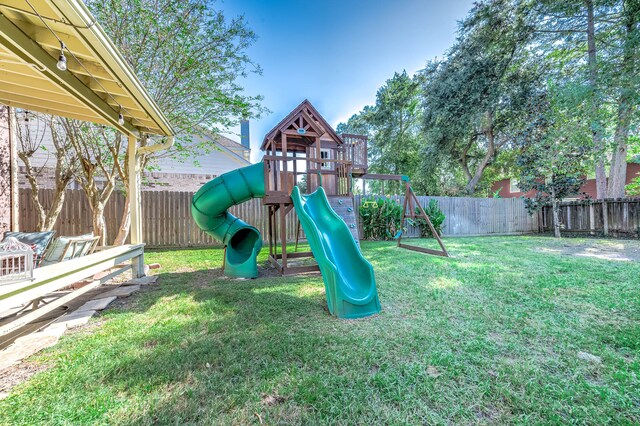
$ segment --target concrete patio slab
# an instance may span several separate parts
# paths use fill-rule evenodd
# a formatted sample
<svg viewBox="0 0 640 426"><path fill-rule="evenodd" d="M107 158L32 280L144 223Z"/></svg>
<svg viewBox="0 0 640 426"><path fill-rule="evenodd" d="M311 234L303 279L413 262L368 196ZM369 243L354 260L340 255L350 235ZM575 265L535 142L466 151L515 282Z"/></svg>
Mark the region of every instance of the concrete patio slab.
<svg viewBox="0 0 640 426"><path fill-rule="evenodd" d="M140 290L140 285L123 285L104 294L103 293L103 297L127 297L136 291Z"/></svg>
<svg viewBox="0 0 640 426"><path fill-rule="evenodd" d="M139 285L149 285L154 284L158 280L158 276L146 276L139 278L133 279L127 282L126 284Z"/></svg>
<svg viewBox="0 0 640 426"><path fill-rule="evenodd" d="M86 324L89 320L97 312L94 310L90 310L86 311L76 311L72 313L64 315L54 322L53 324L64 324L68 328L72 328L80 326Z"/></svg>
<svg viewBox="0 0 640 426"><path fill-rule="evenodd" d="M92 311L90 310L99 311L104 310L107 306L117 298L117 296L112 296L106 297L91 300L85 303L73 312Z"/></svg>

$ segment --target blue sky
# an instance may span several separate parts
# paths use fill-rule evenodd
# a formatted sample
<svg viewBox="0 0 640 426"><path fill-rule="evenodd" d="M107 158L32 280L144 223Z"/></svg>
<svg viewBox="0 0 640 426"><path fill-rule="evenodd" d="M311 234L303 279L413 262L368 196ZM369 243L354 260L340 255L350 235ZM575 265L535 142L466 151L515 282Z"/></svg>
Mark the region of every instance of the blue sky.
<svg viewBox="0 0 640 426"><path fill-rule="evenodd" d="M411 74L425 66L427 60L440 56L453 44L458 21L463 18L472 5L472 0L437 1L433 0L311 0L305 1L283 0L225 0L216 4L228 17L244 15L249 25L258 36L258 41L247 51L251 58L263 68L262 76L252 75L242 83L249 94L260 94L264 96L264 104L271 112L251 122L252 161L257 161L262 155L259 149L263 136L294 107L307 97L333 127L361 110L365 105L374 103L377 89L396 72L406 70Z"/></svg>

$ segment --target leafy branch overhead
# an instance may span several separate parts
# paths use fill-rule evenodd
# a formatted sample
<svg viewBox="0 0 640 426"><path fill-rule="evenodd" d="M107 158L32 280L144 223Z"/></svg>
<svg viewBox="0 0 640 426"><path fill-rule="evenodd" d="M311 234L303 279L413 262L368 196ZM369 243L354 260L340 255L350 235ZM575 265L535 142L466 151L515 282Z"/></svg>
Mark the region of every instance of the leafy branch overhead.
<svg viewBox="0 0 640 426"><path fill-rule="evenodd" d="M139 1L111 0L103 1L91 0L86 3L132 67L170 122L180 132L193 132L200 128L214 132L233 125L242 117L251 118L259 115L262 110L260 95L246 95L240 81L250 73L261 73L261 68L247 55L247 49L256 39L255 33L249 29L243 16L227 19L221 10L214 9L214 3L204 0L165 0L159 1L143 0Z"/></svg>

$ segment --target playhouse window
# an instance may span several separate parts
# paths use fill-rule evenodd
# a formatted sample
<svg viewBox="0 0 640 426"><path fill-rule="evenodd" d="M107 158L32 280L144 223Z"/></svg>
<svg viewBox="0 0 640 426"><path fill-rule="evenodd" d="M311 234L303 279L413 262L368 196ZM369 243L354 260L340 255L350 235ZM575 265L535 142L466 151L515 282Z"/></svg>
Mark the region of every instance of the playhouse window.
<svg viewBox="0 0 640 426"><path fill-rule="evenodd" d="M326 149L322 149L320 152L320 158L323 159L330 159L330 150ZM331 168L331 163L323 163L325 162L321 163L321 169L328 170L332 169Z"/></svg>

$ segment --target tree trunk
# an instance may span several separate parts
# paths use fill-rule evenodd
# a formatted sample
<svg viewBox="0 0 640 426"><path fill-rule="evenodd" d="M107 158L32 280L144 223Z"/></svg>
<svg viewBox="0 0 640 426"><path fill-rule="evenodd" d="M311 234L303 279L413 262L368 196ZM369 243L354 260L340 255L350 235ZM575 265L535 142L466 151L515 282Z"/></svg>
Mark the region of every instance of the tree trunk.
<svg viewBox="0 0 640 426"><path fill-rule="evenodd" d="M131 219L130 211L131 213L130 204L130 199L128 191L125 199L125 203L123 212L120 223L119 229L113 245L117 246L125 244L125 243L130 231Z"/></svg>
<svg viewBox="0 0 640 426"><path fill-rule="evenodd" d="M56 154L56 169L55 173L56 179L56 186L52 203L46 215L44 225L46 230L51 230L54 226L63 206L65 201L66 191L73 178L73 174L69 170L65 170L63 154L58 151Z"/></svg>
<svg viewBox="0 0 640 426"><path fill-rule="evenodd" d="M46 231L45 226L46 213L39 199L39 184L37 180L36 174L31 163L31 155L25 152L18 152L18 156L22 161L25 166L25 177L26 177L31 189L30 194L32 202L32 208L34 209L38 219L37 226L37 231Z"/></svg>
<svg viewBox="0 0 640 426"><path fill-rule="evenodd" d="M620 98L618 103L617 120L614 136L614 147L612 155L608 188L608 196L614 198L621 198L625 196L625 191L627 167L627 148L630 124L635 107L633 100L637 95L633 85L630 81L635 78L635 54L638 34L636 28L638 21L638 14L640 10L640 2L636 0L624 1L625 36L621 69L623 79L622 84Z"/></svg>
<svg viewBox="0 0 640 426"><path fill-rule="evenodd" d="M554 229L554 238L561 238L560 226L559 215L559 202L555 196L555 190L552 190L551 198L552 204L553 219Z"/></svg>
<svg viewBox="0 0 640 426"><path fill-rule="evenodd" d="M468 163L468 153L477 138L477 136L474 131L474 135L470 136L468 144L464 148L461 153L459 157L459 161L461 165L466 178L468 182L472 182L473 176L470 171Z"/></svg>
<svg viewBox="0 0 640 426"><path fill-rule="evenodd" d="M46 215L44 222L44 226L42 231L47 231L52 230L55 224L63 206L65 201L66 192L66 188L61 189L63 190L58 189L56 190L52 204L49 210Z"/></svg>
<svg viewBox="0 0 640 426"><path fill-rule="evenodd" d="M488 144L487 151L480 163L477 167L474 175L468 183L466 187L466 191L469 195L474 193L486 167L491 163L496 153L495 140L493 121L493 115L492 111L487 111L486 116L487 122L484 133L486 135Z"/></svg>
<svg viewBox="0 0 640 426"><path fill-rule="evenodd" d="M628 99L621 99L618 108L618 119L614 136L614 149L612 156L608 186L608 196L612 198L621 198L625 196L625 191L627 168L627 146L631 116L631 110L632 108Z"/></svg>
<svg viewBox="0 0 640 426"><path fill-rule="evenodd" d="M106 226L104 218L104 210L105 206L102 202L92 203L92 218L93 232L94 236L100 236L99 245L103 246L108 244Z"/></svg>
<svg viewBox="0 0 640 426"><path fill-rule="evenodd" d="M602 136L601 124L598 118L598 111L599 107L596 95L597 93L597 63L595 37L595 28L594 5L593 0L585 0L585 5L587 8L587 37L588 57L589 81L591 88L591 128L593 141L594 157L596 180L596 193L599 200L607 197L607 183L605 165L605 149Z"/></svg>

